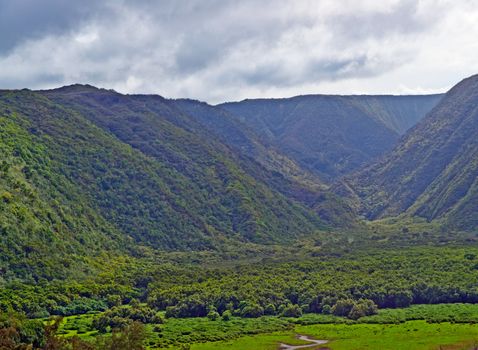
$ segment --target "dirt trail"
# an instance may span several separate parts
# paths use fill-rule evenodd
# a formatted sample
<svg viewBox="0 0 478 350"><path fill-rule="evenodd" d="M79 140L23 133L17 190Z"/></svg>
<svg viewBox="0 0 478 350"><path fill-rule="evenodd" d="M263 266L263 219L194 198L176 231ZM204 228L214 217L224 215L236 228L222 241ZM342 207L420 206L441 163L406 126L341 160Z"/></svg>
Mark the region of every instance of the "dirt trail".
<svg viewBox="0 0 478 350"><path fill-rule="evenodd" d="M280 345L279 349L282 350L290 350L303 349L315 347L319 345L323 345L329 342L326 340L317 340L305 335L298 335L298 339L310 342L312 344L298 345L290 345L282 343Z"/></svg>

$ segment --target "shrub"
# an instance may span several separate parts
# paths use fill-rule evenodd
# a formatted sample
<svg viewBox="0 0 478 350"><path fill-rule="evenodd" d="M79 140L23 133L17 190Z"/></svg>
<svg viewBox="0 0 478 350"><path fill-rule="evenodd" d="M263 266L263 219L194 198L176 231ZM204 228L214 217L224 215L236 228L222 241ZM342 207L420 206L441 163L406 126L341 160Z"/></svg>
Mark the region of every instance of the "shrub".
<svg viewBox="0 0 478 350"><path fill-rule="evenodd" d="M241 311L241 317L250 318L256 318L261 316L264 315L264 310L260 305L256 304L252 304L244 307Z"/></svg>
<svg viewBox="0 0 478 350"><path fill-rule="evenodd" d="M337 316L348 316L350 313L355 304L354 300L350 299L339 299L332 308L332 313Z"/></svg>
<svg viewBox="0 0 478 350"><path fill-rule="evenodd" d="M282 316L287 317L299 317L302 315L302 311L299 305L294 304L290 304L286 306L282 313Z"/></svg>
<svg viewBox="0 0 478 350"><path fill-rule="evenodd" d="M231 320L232 314L230 310L227 310L223 312L222 316L222 320L227 321Z"/></svg>
<svg viewBox="0 0 478 350"><path fill-rule="evenodd" d="M369 316L377 313L377 307L373 301L368 299L362 299L355 303L350 312L348 315L348 318L356 320L360 318L360 317Z"/></svg>
<svg viewBox="0 0 478 350"><path fill-rule="evenodd" d="M327 314L327 315L332 313L332 307L330 305L326 304L322 306L322 312L323 314Z"/></svg>
<svg viewBox="0 0 478 350"><path fill-rule="evenodd" d="M217 311L213 310L212 310L208 313L207 318L212 321L213 321L217 320L220 316Z"/></svg>
<svg viewBox="0 0 478 350"><path fill-rule="evenodd" d="M273 304L269 304L265 307L264 314L267 315L275 315L276 313L276 308Z"/></svg>

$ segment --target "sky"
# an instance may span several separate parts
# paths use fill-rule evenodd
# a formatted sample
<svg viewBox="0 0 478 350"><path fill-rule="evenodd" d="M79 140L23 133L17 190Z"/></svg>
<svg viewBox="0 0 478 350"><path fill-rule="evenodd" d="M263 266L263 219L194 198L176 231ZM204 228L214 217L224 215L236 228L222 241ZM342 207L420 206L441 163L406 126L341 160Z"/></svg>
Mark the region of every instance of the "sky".
<svg viewBox="0 0 478 350"><path fill-rule="evenodd" d="M478 2L473 0L310 0L102 0L0 0L0 89L22 88L43 89L78 83L90 84L124 93L150 93L172 98L187 97L214 103L262 97L286 97L303 94L418 94L444 92L465 77L478 73Z"/></svg>

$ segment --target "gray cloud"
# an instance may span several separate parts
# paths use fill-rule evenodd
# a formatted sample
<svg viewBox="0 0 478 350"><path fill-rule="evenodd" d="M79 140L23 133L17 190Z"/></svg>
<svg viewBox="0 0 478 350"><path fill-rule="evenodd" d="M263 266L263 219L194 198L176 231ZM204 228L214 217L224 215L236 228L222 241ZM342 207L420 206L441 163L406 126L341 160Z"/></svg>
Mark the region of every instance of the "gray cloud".
<svg viewBox="0 0 478 350"><path fill-rule="evenodd" d="M431 29L436 23L434 19L439 18L442 14L443 9L438 5L425 17L419 16L418 12L419 6L419 2L415 0L404 0L391 5L387 11L373 11L362 13L349 13L337 16L330 19L328 25L334 28L337 34L350 40L360 40L366 38L383 38L389 35L398 34L411 34Z"/></svg>
<svg viewBox="0 0 478 350"><path fill-rule="evenodd" d="M471 1L431 0L412 1L408 0L342 0L229 0L107 0L100 2L92 0L73 1L63 0L0 0L0 88L47 88L77 82L88 83L130 93L139 92L198 98L213 102L259 96L280 96L304 93L383 93L418 92L442 90L461 78L478 70L478 64L472 58L478 54L475 39L478 34L478 11Z"/></svg>
<svg viewBox="0 0 478 350"><path fill-rule="evenodd" d="M99 15L104 9L100 1L90 0L75 1L53 0L0 0L0 42L0 54L10 50L16 46L29 39L40 38L45 35L58 34L70 30L95 15Z"/></svg>

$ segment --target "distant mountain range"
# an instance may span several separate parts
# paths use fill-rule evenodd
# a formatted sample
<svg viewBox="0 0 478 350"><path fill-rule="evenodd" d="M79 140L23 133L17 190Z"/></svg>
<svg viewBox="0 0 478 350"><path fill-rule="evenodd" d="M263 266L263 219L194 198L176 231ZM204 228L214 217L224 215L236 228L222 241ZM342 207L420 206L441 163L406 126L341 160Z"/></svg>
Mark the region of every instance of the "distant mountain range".
<svg viewBox="0 0 478 350"><path fill-rule="evenodd" d="M203 102L185 99L170 100L156 95L125 95L87 85L73 85L46 91L0 90L0 269L14 276L62 276L72 265L88 266L84 257L111 252L136 255L149 249L170 250L214 250L233 246L239 250L245 245L290 244L302 239L317 238L319 233L344 232L359 227L362 219L372 220L389 217L420 217L457 230L474 231L478 225L478 76L463 81L444 95L408 96L300 96L287 99L258 99L213 106Z"/></svg>
<svg viewBox="0 0 478 350"><path fill-rule="evenodd" d="M333 181L339 176L350 173L391 149L403 133L429 112L441 99L443 95L407 96L350 96L309 95L282 99L255 99L223 104L218 106L233 114L241 121L253 129L264 139L271 143L306 169L320 176L327 181Z"/></svg>

